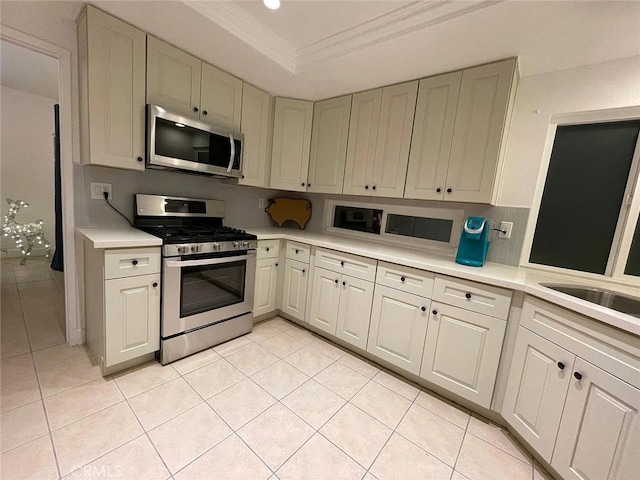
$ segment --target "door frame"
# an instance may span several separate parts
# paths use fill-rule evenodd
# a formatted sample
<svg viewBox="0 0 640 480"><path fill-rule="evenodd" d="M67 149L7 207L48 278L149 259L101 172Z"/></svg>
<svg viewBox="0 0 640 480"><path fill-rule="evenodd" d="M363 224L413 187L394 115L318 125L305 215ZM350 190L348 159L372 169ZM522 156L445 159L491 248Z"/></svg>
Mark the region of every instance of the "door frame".
<svg viewBox="0 0 640 480"><path fill-rule="evenodd" d="M76 60L71 51L59 46L6 26L2 25L0 32L0 39L7 42L20 46L58 60L58 82L60 113L60 153L62 192L62 214L64 265L66 337L67 344L74 345L83 343L82 316L79 308L76 269L76 254L74 233L75 223L74 194L74 158L79 160L78 127L78 104L73 102L74 97L73 92L77 93L77 84L72 80L77 69Z"/></svg>

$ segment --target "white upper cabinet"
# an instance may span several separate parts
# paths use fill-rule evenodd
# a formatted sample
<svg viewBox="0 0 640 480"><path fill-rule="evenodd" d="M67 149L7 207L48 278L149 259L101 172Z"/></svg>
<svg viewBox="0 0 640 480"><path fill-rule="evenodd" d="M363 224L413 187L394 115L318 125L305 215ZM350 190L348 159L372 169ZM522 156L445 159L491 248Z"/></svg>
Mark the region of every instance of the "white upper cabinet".
<svg viewBox="0 0 640 480"><path fill-rule="evenodd" d="M348 144L344 179L343 194L369 195L373 176L372 161L375 157L375 151L377 139L382 97L382 88L353 95L348 140Z"/></svg>
<svg viewBox="0 0 640 480"><path fill-rule="evenodd" d="M306 191L309 162L313 109L313 102L283 98L276 98L275 105L271 176L270 183L270 188L293 191Z"/></svg>
<svg viewBox="0 0 640 480"><path fill-rule="evenodd" d="M360 195L399 198L403 196L416 101L418 82L413 81L357 94L353 96L352 109L343 193Z"/></svg>
<svg viewBox="0 0 640 480"><path fill-rule="evenodd" d="M505 132L515 92L516 59L510 59L505 61L472 68L463 71L454 130L444 200L463 202L490 203L495 202L495 181L498 175L506 137Z"/></svg>
<svg viewBox="0 0 640 480"><path fill-rule="evenodd" d="M83 163L136 170L144 170L145 142L145 33L88 5L78 24L78 46L80 114L81 123L80 132L81 154Z"/></svg>
<svg viewBox="0 0 640 480"><path fill-rule="evenodd" d="M315 103L314 107L308 179L308 192L342 194L349 127L352 96L348 95Z"/></svg>
<svg viewBox="0 0 640 480"><path fill-rule="evenodd" d="M382 197L402 198L404 190L416 102L418 82L415 81L383 88L380 118L373 169L373 178L370 195Z"/></svg>
<svg viewBox="0 0 640 480"><path fill-rule="evenodd" d="M242 178L237 182L242 185L261 187L268 187L271 164L271 153L273 126L273 117L274 99L267 93L248 84L244 84L242 98L241 131L244 135L242 159L243 159L242 172Z"/></svg>
<svg viewBox="0 0 640 480"><path fill-rule="evenodd" d="M185 116L201 120L240 132L243 86L242 81L190 55L183 51L152 36L148 36L147 45L147 103L158 105Z"/></svg>
<svg viewBox="0 0 640 480"><path fill-rule="evenodd" d="M442 200L444 195L459 94L462 75L461 71L424 79L420 81L411 144L411 148L404 197L409 198L431 200Z"/></svg>

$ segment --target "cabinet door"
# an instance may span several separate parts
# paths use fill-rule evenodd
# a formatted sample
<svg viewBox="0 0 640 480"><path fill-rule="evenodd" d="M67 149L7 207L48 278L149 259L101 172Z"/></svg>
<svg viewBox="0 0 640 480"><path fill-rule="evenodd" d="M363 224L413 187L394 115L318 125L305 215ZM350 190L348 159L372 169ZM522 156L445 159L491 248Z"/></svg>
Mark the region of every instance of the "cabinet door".
<svg viewBox="0 0 640 480"><path fill-rule="evenodd" d="M376 284L374 296L370 330L367 345L367 351L397 366L414 374L419 374L427 327L429 311L429 300L419 296L382 286Z"/></svg>
<svg viewBox="0 0 640 480"><path fill-rule="evenodd" d="M81 68L83 62L87 62L87 76L82 95L86 92L88 102L83 123L84 163L136 170L144 170L145 144L145 33L90 6L87 9L87 44L79 46Z"/></svg>
<svg viewBox="0 0 640 480"><path fill-rule="evenodd" d="M502 141L506 124L515 71L515 59L482 66L463 71L446 186L445 200L465 202L491 203Z"/></svg>
<svg viewBox="0 0 640 480"><path fill-rule="evenodd" d="M373 175L372 169L376 146L380 116L380 112L382 97L382 88L353 95L349 131L343 191L344 194L370 195Z"/></svg>
<svg viewBox="0 0 640 480"><path fill-rule="evenodd" d="M502 415L507 421L546 461L550 462L570 380L575 356L555 344L520 326L517 336L503 404Z"/></svg>
<svg viewBox="0 0 640 480"><path fill-rule="evenodd" d="M242 185L261 187L268 187L271 162L271 150L274 100L269 94L248 84L244 84L242 99L241 131L244 135L242 158L242 176L237 182Z"/></svg>
<svg viewBox="0 0 640 480"><path fill-rule="evenodd" d="M199 119L202 62L197 58L152 36L147 36L147 103L157 105L191 118Z"/></svg>
<svg viewBox="0 0 640 480"><path fill-rule="evenodd" d="M448 167L462 73L461 71L420 80L411 144L409 160L404 197L408 198L432 200L443 200Z"/></svg>
<svg viewBox="0 0 640 480"><path fill-rule="evenodd" d="M140 276L108 280L105 281L105 351L104 367L108 367L159 350L160 328L160 273Z"/></svg>
<svg viewBox="0 0 640 480"><path fill-rule="evenodd" d="M551 464L563 479L570 480L602 479L615 480L623 480L637 478L640 471L640 390L635 388L578 357L572 370L582 375L582 379L578 380L572 375Z"/></svg>
<svg viewBox="0 0 640 480"><path fill-rule="evenodd" d="M276 307L276 297L278 274L278 258L257 259L256 266L256 275L254 295L253 317L254 317L275 311Z"/></svg>
<svg viewBox="0 0 640 480"><path fill-rule="evenodd" d="M270 184L270 188L294 191L306 191L310 149L313 108L312 102L282 98L276 98L275 107L272 158L272 166Z"/></svg>
<svg viewBox="0 0 640 480"><path fill-rule="evenodd" d="M285 270L281 304L282 311L301 321L305 320L305 312L308 278L309 265L301 262L291 260L287 260Z"/></svg>
<svg viewBox="0 0 640 480"><path fill-rule="evenodd" d="M320 268L314 268L312 284L312 290L313 294L310 302L309 323L315 327L332 335L336 335L336 325L337 325L341 291L340 286L340 275L336 273Z"/></svg>
<svg viewBox="0 0 640 480"><path fill-rule="evenodd" d="M415 81L383 88L381 109L373 169L372 196L402 198L403 196L406 177L418 85L418 81Z"/></svg>
<svg viewBox="0 0 640 480"><path fill-rule="evenodd" d="M352 97L350 95L314 103L313 122L308 181L309 192L342 194L346 155L349 124Z"/></svg>
<svg viewBox="0 0 640 480"><path fill-rule="evenodd" d="M208 64L202 63L202 73L200 107L200 119L218 126L226 127L236 132L240 132L241 126L242 95L243 87L243 81Z"/></svg>
<svg viewBox="0 0 640 480"><path fill-rule="evenodd" d="M341 339L359 348L366 349L369 331L371 313L374 287L373 283L356 278L343 275L340 284L340 298L336 334Z"/></svg>
<svg viewBox="0 0 640 480"><path fill-rule="evenodd" d="M505 321L448 305L431 302L432 311L428 327L420 376L425 379L443 387L486 408L490 408L506 325Z"/></svg>

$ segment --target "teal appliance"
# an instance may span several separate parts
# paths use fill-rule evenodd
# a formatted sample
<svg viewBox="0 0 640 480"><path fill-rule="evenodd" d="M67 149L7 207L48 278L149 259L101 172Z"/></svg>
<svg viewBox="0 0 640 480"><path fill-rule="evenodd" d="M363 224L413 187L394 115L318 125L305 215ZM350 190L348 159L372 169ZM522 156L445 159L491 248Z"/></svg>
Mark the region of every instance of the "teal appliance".
<svg viewBox="0 0 640 480"><path fill-rule="evenodd" d="M455 261L460 264L479 267L483 266L485 262L490 244L489 237L490 226L488 221L481 217L468 217L464 223Z"/></svg>

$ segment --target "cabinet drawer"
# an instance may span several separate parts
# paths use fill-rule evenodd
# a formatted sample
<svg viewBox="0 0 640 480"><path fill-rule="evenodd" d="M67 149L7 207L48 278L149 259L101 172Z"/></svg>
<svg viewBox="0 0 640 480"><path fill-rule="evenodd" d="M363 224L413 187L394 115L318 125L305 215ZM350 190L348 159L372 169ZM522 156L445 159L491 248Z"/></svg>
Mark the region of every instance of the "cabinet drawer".
<svg viewBox="0 0 640 480"><path fill-rule="evenodd" d="M465 280L448 277L436 276L434 284L432 299L438 301L505 320L508 316L512 293L510 290Z"/></svg>
<svg viewBox="0 0 640 480"><path fill-rule="evenodd" d="M280 240L276 239L274 240L261 240L258 242L257 255L257 259L276 258L278 257L280 249Z"/></svg>
<svg viewBox="0 0 640 480"><path fill-rule="evenodd" d="M309 245L291 241L286 241L286 258L306 263L309 263L310 259L310 251L311 249Z"/></svg>
<svg viewBox="0 0 640 480"><path fill-rule="evenodd" d="M376 284L383 285L428 298L431 297L435 275L433 273L411 268L387 263L383 262L379 262L376 277Z"/></svg>
<svg viewBox="0 0 640 480"><path fill-rule="evenodd" d="M147 248L123 249L115 249L105 250L105 279L109 279L151 274L160 272L160 248L153 247Z"/></svg>
<svg viewBox="0 0 640 480"><path fill-rule="evenodd" d="M376 274L377 261L373 259L325 249L317 248L315 252L315 265L338 273L345 274L368 281L374 282Z"/></svg>

